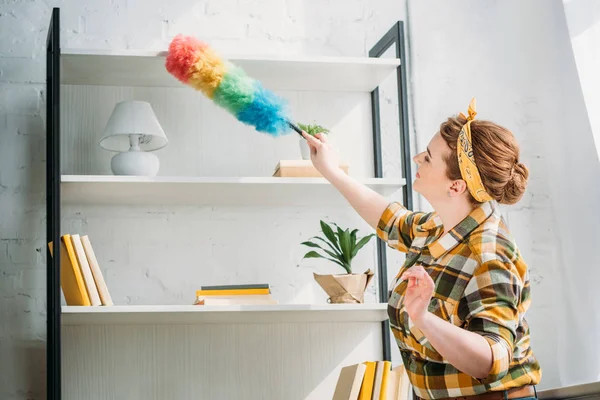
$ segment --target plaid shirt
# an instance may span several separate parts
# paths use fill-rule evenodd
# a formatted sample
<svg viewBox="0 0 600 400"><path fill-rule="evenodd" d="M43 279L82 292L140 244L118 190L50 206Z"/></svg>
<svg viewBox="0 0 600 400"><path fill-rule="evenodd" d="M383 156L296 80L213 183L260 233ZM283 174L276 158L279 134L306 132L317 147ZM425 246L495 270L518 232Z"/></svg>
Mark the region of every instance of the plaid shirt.
<svg viewBox="0 0 600 400"><path fill-rule="evenodd" d="M541 369L531 349L529 328L524 315L530 304L530 285L528 269L496 208L495 202L491 201L482 204L445 235L441 220L436 213L410 212L398 203L391 203L382 215L377 228L377 235L391 247L406 253L405 263L397 275L389 292L388 311L391 329L398 345L410 380L417 395L426 399L466 396L538 383L541 378ZM492 369L486 378L478 379L462 372L453 366L434 349L420 330L413 325L404 308L403 300L407 282L397 280L403 272L414 265L422 265L436 284L429 311L439 317L459 327L482 335L491 345L493 360Z"/></svg>

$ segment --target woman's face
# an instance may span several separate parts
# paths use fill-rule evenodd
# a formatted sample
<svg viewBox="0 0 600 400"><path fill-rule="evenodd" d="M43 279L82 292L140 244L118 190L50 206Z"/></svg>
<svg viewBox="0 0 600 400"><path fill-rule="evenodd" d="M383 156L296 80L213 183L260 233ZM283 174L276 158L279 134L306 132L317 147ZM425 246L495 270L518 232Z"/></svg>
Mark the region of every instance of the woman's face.
<svg viewBox="0 0 600 400"><path fill-rule="evenodd" d="M435 204L448 199L455 181L450 180L446 175L447 167L444 158L451 155L451 150L438 132L431 140L428 145L426 151L416 155L413 159L418 167L416 177L413 186L414 190L423 195L429 203Z"/></svg>

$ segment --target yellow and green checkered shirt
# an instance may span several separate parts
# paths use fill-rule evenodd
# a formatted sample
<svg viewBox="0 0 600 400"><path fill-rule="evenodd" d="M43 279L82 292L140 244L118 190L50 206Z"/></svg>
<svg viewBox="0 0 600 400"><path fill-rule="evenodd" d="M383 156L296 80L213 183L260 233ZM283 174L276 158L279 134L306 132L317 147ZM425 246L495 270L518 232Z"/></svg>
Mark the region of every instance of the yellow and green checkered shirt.
<svg viewBox="0 0 600 400"><path fill-rule="evenodd" d="M531 349L529 328L524 316L530 304L530 284L528 270L494 202L484 202L445 235L440 217L435 213L411 212L398 203L391 203L383 213L377 227L377 235L391 247L406 253L405 263L397 275L389 292L388 311L391 329L401 353L408 375L418 397L429 399L466 396L540 383L541 369ZM403 302L407 282L397 280L403 272L415 265L422 265L436 284L429 311L450 323L481 335L491 344L494 365L486 378L478 379L459 371L438 353L419 329L414 326L405 310Z"/></svg>

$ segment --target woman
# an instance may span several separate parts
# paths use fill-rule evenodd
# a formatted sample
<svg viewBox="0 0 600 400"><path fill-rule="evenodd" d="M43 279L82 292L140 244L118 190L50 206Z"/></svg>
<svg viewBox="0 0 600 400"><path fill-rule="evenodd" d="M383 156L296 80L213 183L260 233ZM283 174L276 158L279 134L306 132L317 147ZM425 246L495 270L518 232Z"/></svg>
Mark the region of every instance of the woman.
<svg viewBox="0 0 600 400"><path fill-rule="evenodd" d="M425 399L441 399L468 396L472 399L511 399L537 397L534 386L541 380L541 369L531 349L529 328L524 316L530 304L530 285L527 267L497 209L496 203L514 204L523 196L528 178L528 168L519 162L519 148L511 132L492 122L475 120L474 98L469 107L469 117L461 114L444 122L424 152L413 157L418 167L414 189L425 197L436 211L431 213L412 212L395 202L389 203L385 198L357 182L339 169L337 157L324 135L311 136L303 133L311 149L311 160L320 173L335 186L359 214L389 246L407 254L405 263L396 277L388 302L390 325L416 396Z"/></svg>

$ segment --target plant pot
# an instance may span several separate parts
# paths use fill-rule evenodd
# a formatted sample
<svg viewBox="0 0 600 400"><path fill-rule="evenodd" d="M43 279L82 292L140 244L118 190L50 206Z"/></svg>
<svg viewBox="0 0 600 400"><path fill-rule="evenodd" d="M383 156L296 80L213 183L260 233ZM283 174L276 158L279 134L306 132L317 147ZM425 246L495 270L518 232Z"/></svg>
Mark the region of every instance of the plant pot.
<svg viewBox="0 0 600 400"><path fill-rule="evenodd" d="M317 282L329 296L327 303L364 303L364 293L374 275L370 269L360 274L347 274L321 275L313 273L314 277Z"/></svg>
<svg viewBox="0 0 600 400"><path fill-rule="evenodd" d="M299 144L301 152L302 159L306 160L310 160L310 149L306 140L307 139L301 138L299 140Z"/></svg>

